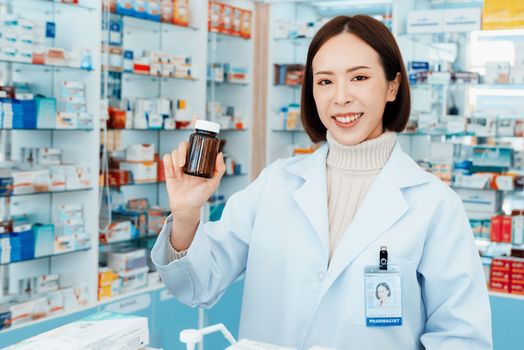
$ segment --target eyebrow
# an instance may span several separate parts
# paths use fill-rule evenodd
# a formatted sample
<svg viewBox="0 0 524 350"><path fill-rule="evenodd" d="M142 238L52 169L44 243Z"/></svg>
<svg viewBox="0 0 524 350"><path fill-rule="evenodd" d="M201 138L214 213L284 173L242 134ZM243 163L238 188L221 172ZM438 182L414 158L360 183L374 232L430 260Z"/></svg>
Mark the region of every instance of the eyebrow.
<svg viewBox="0 0 524 350"><path fill-rule="evenodd" d="M362 65L358 66L356 66L348 69L347 68L346 73L350 73L357 70L362 69L371 69L370 67ZM319 71L315 73L315 75L319 75L323 74L324 75L333 75L334 73L330 71Z"/></svg>

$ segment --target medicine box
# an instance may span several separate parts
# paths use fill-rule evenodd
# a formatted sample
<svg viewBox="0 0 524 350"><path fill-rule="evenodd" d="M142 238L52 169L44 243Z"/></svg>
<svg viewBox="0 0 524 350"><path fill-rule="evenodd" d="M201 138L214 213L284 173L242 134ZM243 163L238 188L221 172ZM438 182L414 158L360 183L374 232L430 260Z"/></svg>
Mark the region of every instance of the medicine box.
<svg viewBox="0 0 524 350"><path fill-rule="evenodd" d="M443 32L469 32L473 31L480 30L481 26L481 10L476 8L470 9L463 8L461 9L448 9L443 11Z"/></svg>
<svg viewBox="0 0 524 350"><path fill-rule="evenodd" d="M146 251L143 249L138 249L134 250L127 250L120 252L109 252L107 259L107 266L118 272L125 272L136 269L139 269L147 266L147 262Z"/></svg>
<svg viewBox="0 0 524 350"><path fill-rule="evenodd" d="M35 237L35 257L40 257L52 255L54 252L54 240L55 232L53 224L41 225L43 224L37 224L33 226L33 230Z"/></svg>
<svg viewBox="0 0 524 350"><path fill-rule="evenodd" d="M407 33L438 33L443 31L444 27L444 16L443 11L439 10L423 10L421 11L412 11L408 12L407 27Z"/></svg>
<svg viewBox="0 0 524 350"><path fill-rule="evenodd" d="M468 215L472 219L488 219L495 215L500 211L501 203L501 197L499 192L493 191L460 188L456 190L463 202Z"/></svg>
<svg viewBox="0 0 524 350"><path fill-rule="evenodd" d="M157 166L156 162L152 161L148 161L144 162L120 162L120 170L125 170L129 171L132 175L134 183L138 183L157 182Z"/></svg>
<svg viewBox="0 0 524 350"><path fill-rule="evenodd" d="M131 162L154 161L155 146L154 144L133 144L127 146L126 151L126 160Z"/></svg>
<svg viewBox="0 0 524 350"><path fill-rule="evenodd" d="M147 280L148 268L146 265L145 267L131 270L126 272L119 272L119 277L121 278L122 282L121 292L127 292L141 288L147 286Z"/></svg>
<svg viewBox="0 0 524 350"><path fill-rule="evenodd" d="M485 83L490 84L505 84L509 83L510 71L510 61L500 61L498 62L486 62L485 66L486 72L485 79Z"/></svg>

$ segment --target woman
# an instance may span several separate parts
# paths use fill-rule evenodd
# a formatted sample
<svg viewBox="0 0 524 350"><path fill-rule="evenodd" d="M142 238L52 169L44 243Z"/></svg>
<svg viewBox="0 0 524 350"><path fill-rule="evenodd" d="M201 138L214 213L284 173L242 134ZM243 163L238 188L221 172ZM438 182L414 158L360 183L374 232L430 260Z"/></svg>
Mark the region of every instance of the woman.
<svg viewBox="0 0 524 350"><path fill-rule="evenodd" d="M218 186L225 169L222 155L218 155L214 178L207 180L182 174L187 146L184 142L164 160L172 218L168 219L153 249L152 258L167 287L180 301L193 306L212 307L235 278L245 275L240 337L302 349L315 345L341 349L491 349L490 307L481 264L462 202L452 190L422 169L402 151L396 140L396 133L404 129L411 111L408 81L400 52L394 38L384 25L367 15L334 18L318 31L309 47L302 90L302 122L312 141L328 141L312 155L280 160L266 168L250 186L230 198L219 222L199 224L200 209ZM402 314L393 327L370 327L367 316L365 276L368 266L378 266L381 247L387 247L386 271L398 271Z"/></svg>
<svg viewBox="0 0 524 350"><path fill-rule="evenodd" d="M391 297L391 290L388 284L384 282L378 284L375 291L375 296L377 300L377 306L380 307L385 307L387 304L388 298Z"/></svg>

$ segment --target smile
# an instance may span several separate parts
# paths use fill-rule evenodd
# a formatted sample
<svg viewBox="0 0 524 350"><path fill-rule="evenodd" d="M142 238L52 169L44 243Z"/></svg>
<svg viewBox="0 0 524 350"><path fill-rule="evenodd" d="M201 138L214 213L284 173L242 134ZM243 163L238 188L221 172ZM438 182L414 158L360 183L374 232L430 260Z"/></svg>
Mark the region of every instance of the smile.
<svg viewBox="0 0 524 350"><path fill-rule="evenodd" d="M349 113L347 114L341 114L332 116L337 122L342 123L350 123L357 120L363 116L363 113Z"/></svg>

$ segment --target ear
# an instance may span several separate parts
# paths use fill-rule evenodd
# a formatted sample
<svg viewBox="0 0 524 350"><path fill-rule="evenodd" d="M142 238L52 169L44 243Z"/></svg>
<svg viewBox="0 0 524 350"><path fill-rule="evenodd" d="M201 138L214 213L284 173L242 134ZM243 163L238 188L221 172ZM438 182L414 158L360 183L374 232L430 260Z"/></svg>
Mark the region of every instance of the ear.
<svg viewBox="0 0 524 350"><path fill-rule="evenodd" d="M387 101L391 102L395 101L398 90L400 86L401 78L401 77L400 73L397 73L395 78L394 79L394 80L388 82Z"/></svg>

